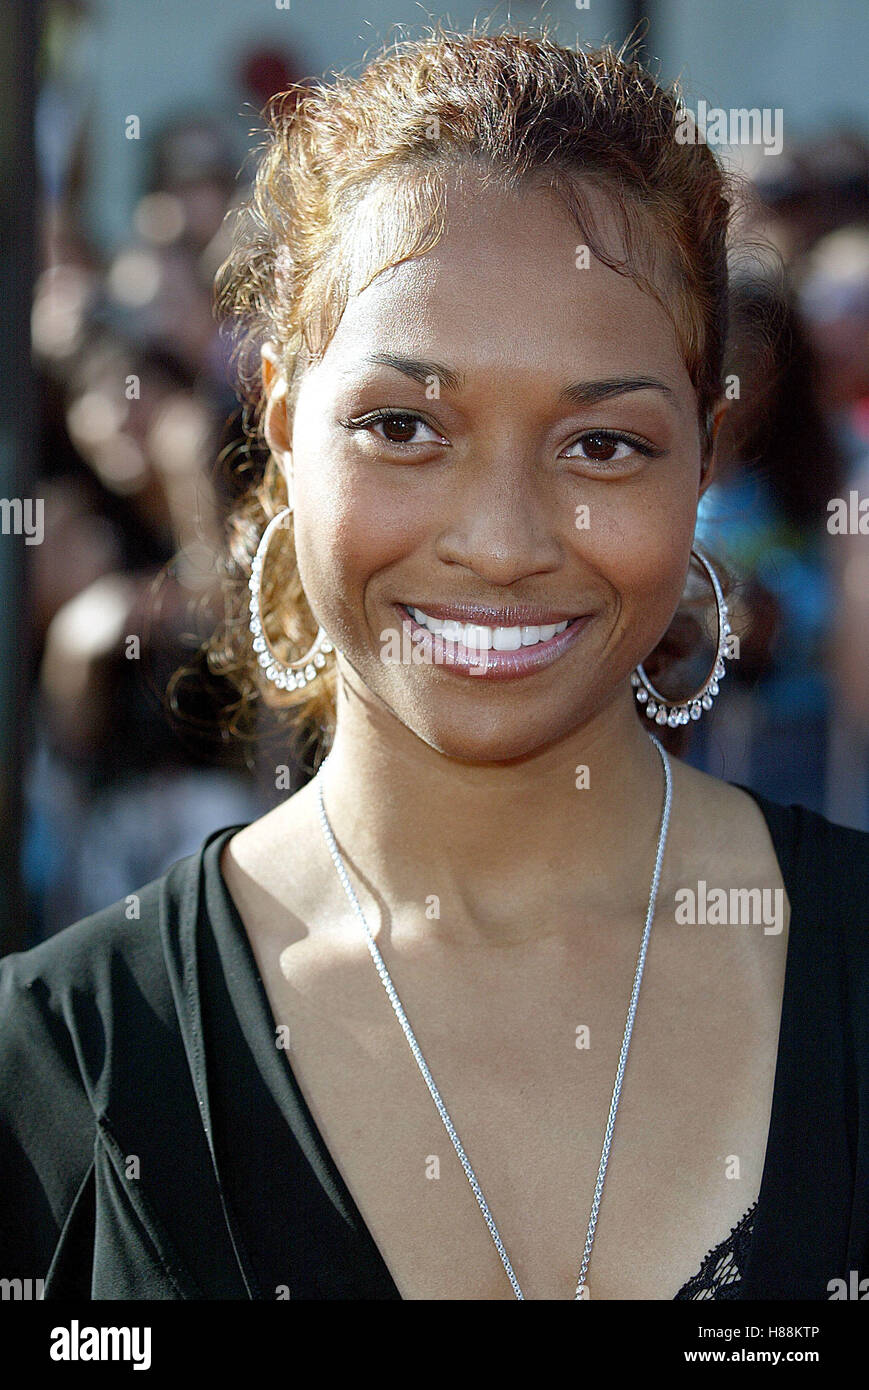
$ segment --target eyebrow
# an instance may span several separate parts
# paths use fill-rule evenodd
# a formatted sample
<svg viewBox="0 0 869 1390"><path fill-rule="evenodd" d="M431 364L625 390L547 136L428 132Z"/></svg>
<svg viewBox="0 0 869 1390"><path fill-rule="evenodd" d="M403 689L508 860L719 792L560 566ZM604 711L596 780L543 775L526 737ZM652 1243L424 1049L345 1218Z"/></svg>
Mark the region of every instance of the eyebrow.
<svg viewBox="0 0 869 1390"><path fill-rule="evenodd" d="M559 400L568 401L578 407L590 406L610 398L636 391L653 390L660 391L671 404L676 404L676 395L672 388L658 378L642 376L631 376L573 383L563 388L559 395ZM369 354L365 361L391 367L423 385L427 385L433 377L447 390L459 391L465 382L465 374L433 361L409 358L386 352Z"/></svg>

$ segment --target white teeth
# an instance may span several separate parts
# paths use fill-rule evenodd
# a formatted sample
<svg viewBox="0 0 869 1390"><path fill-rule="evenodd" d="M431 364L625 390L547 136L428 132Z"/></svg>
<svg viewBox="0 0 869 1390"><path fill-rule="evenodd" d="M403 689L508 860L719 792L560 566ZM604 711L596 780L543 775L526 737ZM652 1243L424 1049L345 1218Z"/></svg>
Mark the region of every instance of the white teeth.
<svg viewBox="0 0 869 1390"><path fill-rule="evenodd" d="M464 645L475 650L489 650L493 644L497 647L498 643L498 635L501 630L493 630L486 627L472 624L465 624L462 640Z"/></svg>
<svg viewBox="0 0 869 1390"><path fill-rule="evenodd" d="M443 620L431 617L418 609L409 606L409 611L417 622L449 641L460 642L464 645L477 650L517 651L521 648L550 640L555 635L565 630L569 619L556 624L492 628L476 624L464 624L457 620Z"/></svg>

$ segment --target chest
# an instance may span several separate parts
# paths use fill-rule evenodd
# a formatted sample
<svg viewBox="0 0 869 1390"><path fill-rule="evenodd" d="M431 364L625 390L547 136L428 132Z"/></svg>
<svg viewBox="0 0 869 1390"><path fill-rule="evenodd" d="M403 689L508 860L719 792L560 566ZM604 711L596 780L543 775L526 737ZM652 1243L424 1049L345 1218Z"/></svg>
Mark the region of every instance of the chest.
<svg viewBox="0 0 869 1390"><path fill-rule="evenodd" d="M551 936L530 948L497 953L382 949L423 1056L473 1170L526 1298L571 1299L582 1259L624 1032L641 932L634 925L580 937L555 925ZM697 924L665 920L651 938L624 1075L587 1279L591 1298L670 1299L756 1200L763 1170L776 1059L786 939L746 928L700 931ZM252 924L248 930L276 1022L287 1028L287 1057L319 1132L404 1299L514 1299L513 1292L463 1166L366 949L351 934L325 945L307 936L281 950Z"/></svg>

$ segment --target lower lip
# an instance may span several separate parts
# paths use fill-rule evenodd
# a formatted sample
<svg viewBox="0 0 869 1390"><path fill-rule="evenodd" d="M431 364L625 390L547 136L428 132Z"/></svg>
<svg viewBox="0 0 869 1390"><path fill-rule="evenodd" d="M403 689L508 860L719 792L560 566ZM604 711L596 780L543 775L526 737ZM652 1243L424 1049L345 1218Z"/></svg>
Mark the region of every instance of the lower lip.
<svg viewBox="0 0 869 1390"><path fill-rule="evenodd" d="M421 663L446 667L453 671L479 679L504 680L531 674L554 663L572 646L590 620L591 615L585 615L570 622L567 628L546 641L512 651L472 649L459 642L450 642L417 622L402 605L397 605L403 625L415 643L425 654Z"/></svg>

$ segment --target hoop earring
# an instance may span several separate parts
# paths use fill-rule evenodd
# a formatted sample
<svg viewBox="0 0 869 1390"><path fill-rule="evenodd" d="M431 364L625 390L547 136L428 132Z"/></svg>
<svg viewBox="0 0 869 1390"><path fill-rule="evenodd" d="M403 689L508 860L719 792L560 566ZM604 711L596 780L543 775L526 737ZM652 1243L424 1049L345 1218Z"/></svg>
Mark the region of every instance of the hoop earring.
<svg viewBox="0 0 869 1390"><path fill-rule="evenodd" d="M261 573L268 547L274 533L292 513L292 507L287 507L272 519L265 528L252 563L248 585L250 593L250 629L253 636L253 648L266 677L280 689L301 689L315 679L325 665L327 653L332 652L334 647L321 625L313 644L305 655L293 662L284 662L274 653L265 635L260 606Z"/></svg>
<svg viewBox="0 0 869 1390"><path fill-rule="evenodd" d="M718 634L716 655L711 671L698 691L686 700L674 701L662 696L649 679L641 662L631 675L631 685L635 688L637 701L644 706L646 716L654 719L657 724L666 724L672 727L700 718L704 710L709 710L719 691L719 683L726 673L724 661L732 657L727 648L727 639L731 631L728 607L724 599L719 580L709 561L699 550L692 548L691 553L704 567L714 590L718 615Z"/></svg>

